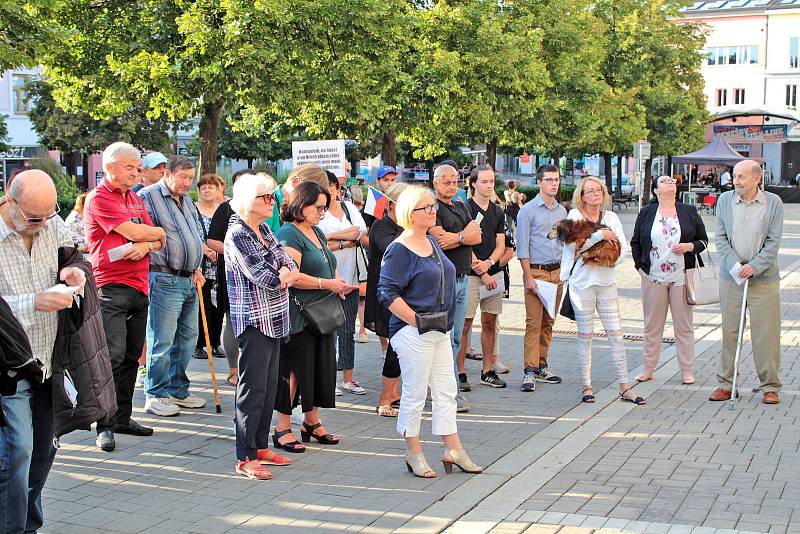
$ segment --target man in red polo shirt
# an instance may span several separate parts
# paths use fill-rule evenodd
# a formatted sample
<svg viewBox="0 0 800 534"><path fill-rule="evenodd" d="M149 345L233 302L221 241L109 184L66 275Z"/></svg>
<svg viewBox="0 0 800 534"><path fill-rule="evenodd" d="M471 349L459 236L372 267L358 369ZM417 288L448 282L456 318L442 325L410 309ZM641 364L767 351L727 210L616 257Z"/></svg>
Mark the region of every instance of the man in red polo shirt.
<svg viewBox="0 0 800 534"><path fill-rule="evenodd" d="M154 226L141 200L131 189L139 180L140 151L127 143L117 142L106 148L102 157L105 178L86 198L84 220L87 244L100 295L100 302L117 395L118 410L113 420L97 422L97 446L108 453L115 449L114 432L142 436L152 435L153 429L142 426L131 419L132 401L138 362L145 340L149 300L148 296L149 252L163 248L166 239L163 229Z"/></svg>

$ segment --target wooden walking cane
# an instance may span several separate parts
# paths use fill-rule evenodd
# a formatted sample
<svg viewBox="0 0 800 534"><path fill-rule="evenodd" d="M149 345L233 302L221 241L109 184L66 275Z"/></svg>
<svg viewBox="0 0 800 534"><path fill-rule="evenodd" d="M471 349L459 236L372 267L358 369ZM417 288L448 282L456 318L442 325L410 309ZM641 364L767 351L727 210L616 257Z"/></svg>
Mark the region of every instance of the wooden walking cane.
<svg viewBox="0 0 800 534"><path fill-rule="evenodd" d="M207 352L213 389L216 407L216 413L222 413L220 399L214 369L213 356L208 329L206 316L200 282L199 279L196 283L196 287L199 299L199 303Z"/></svg>

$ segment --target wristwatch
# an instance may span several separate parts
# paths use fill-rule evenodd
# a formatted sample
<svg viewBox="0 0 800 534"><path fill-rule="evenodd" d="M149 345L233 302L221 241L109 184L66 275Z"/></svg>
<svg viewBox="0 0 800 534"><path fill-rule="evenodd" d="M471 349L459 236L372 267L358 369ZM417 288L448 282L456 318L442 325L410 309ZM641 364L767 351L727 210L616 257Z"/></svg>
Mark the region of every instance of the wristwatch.
<svg viewBox="0 0 800 534"><path fill-rule="evenodd" d="M463 244L464 240L464 237L462 233L459 233L458 236L458 240L459 244Z"/></svg>
<svg viewBox="0 0 800 534"><path fill-rule="evenodd" d="M489 263L490 267L490 268L494 266L497 262L493 259L492 258L488 258Z"/></svg>
<svg viewBox="0 0 800 534"><path fill-rule="evenodd" d="M342 250L344 247L344 242L341 240L337 241L339 242L339 250Z"/></svg>

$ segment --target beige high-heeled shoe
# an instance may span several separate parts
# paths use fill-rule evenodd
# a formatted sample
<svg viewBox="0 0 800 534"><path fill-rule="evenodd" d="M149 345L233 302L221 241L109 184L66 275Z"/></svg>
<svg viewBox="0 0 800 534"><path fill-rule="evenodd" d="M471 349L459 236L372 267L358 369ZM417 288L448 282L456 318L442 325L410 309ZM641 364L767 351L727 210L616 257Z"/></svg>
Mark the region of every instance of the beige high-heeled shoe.
<svg viewBox="0 0 800 534"><path fill-rule="evenodd" d="M471 473L482 473L485 468L474 463L463 449L459 450L446 449L442 461L445 470L447 474L451 474L453 470L453 465L455 465L464 472Z"/></svg>
<svg viewBox="0 0 800 534"><path fill-rule="evenodd" d="M406 453L405 461L408 471L418 477L425 478L432 478L436 477L436 473L430 466L425 458L423 453L416 454ZM425 473L433 473L427 476Z"/></svg>

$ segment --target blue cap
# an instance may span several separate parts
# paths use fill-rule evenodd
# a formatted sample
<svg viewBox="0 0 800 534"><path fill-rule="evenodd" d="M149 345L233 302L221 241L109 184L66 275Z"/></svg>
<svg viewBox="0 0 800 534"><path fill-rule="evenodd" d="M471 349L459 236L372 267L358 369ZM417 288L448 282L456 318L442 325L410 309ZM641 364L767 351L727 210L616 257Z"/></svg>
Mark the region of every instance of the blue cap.
<svg viewBox="0 0 800 534"><path fill-rule="evenodd" d="M158 152L152 152L145 155L142 159L142 166L145 168L152 169L163 163L164 164L168 163L167 159L162 153Z"/></svg>
<svg viewBox="0 0 800 534"><path fill-rule="evenodd" d="M385 176L385 175L395 173L393 174L398 174L397 170L394 167L386 165L386 166L381 167L378 171L377 175L377 179L380 179Z"/></svg>

